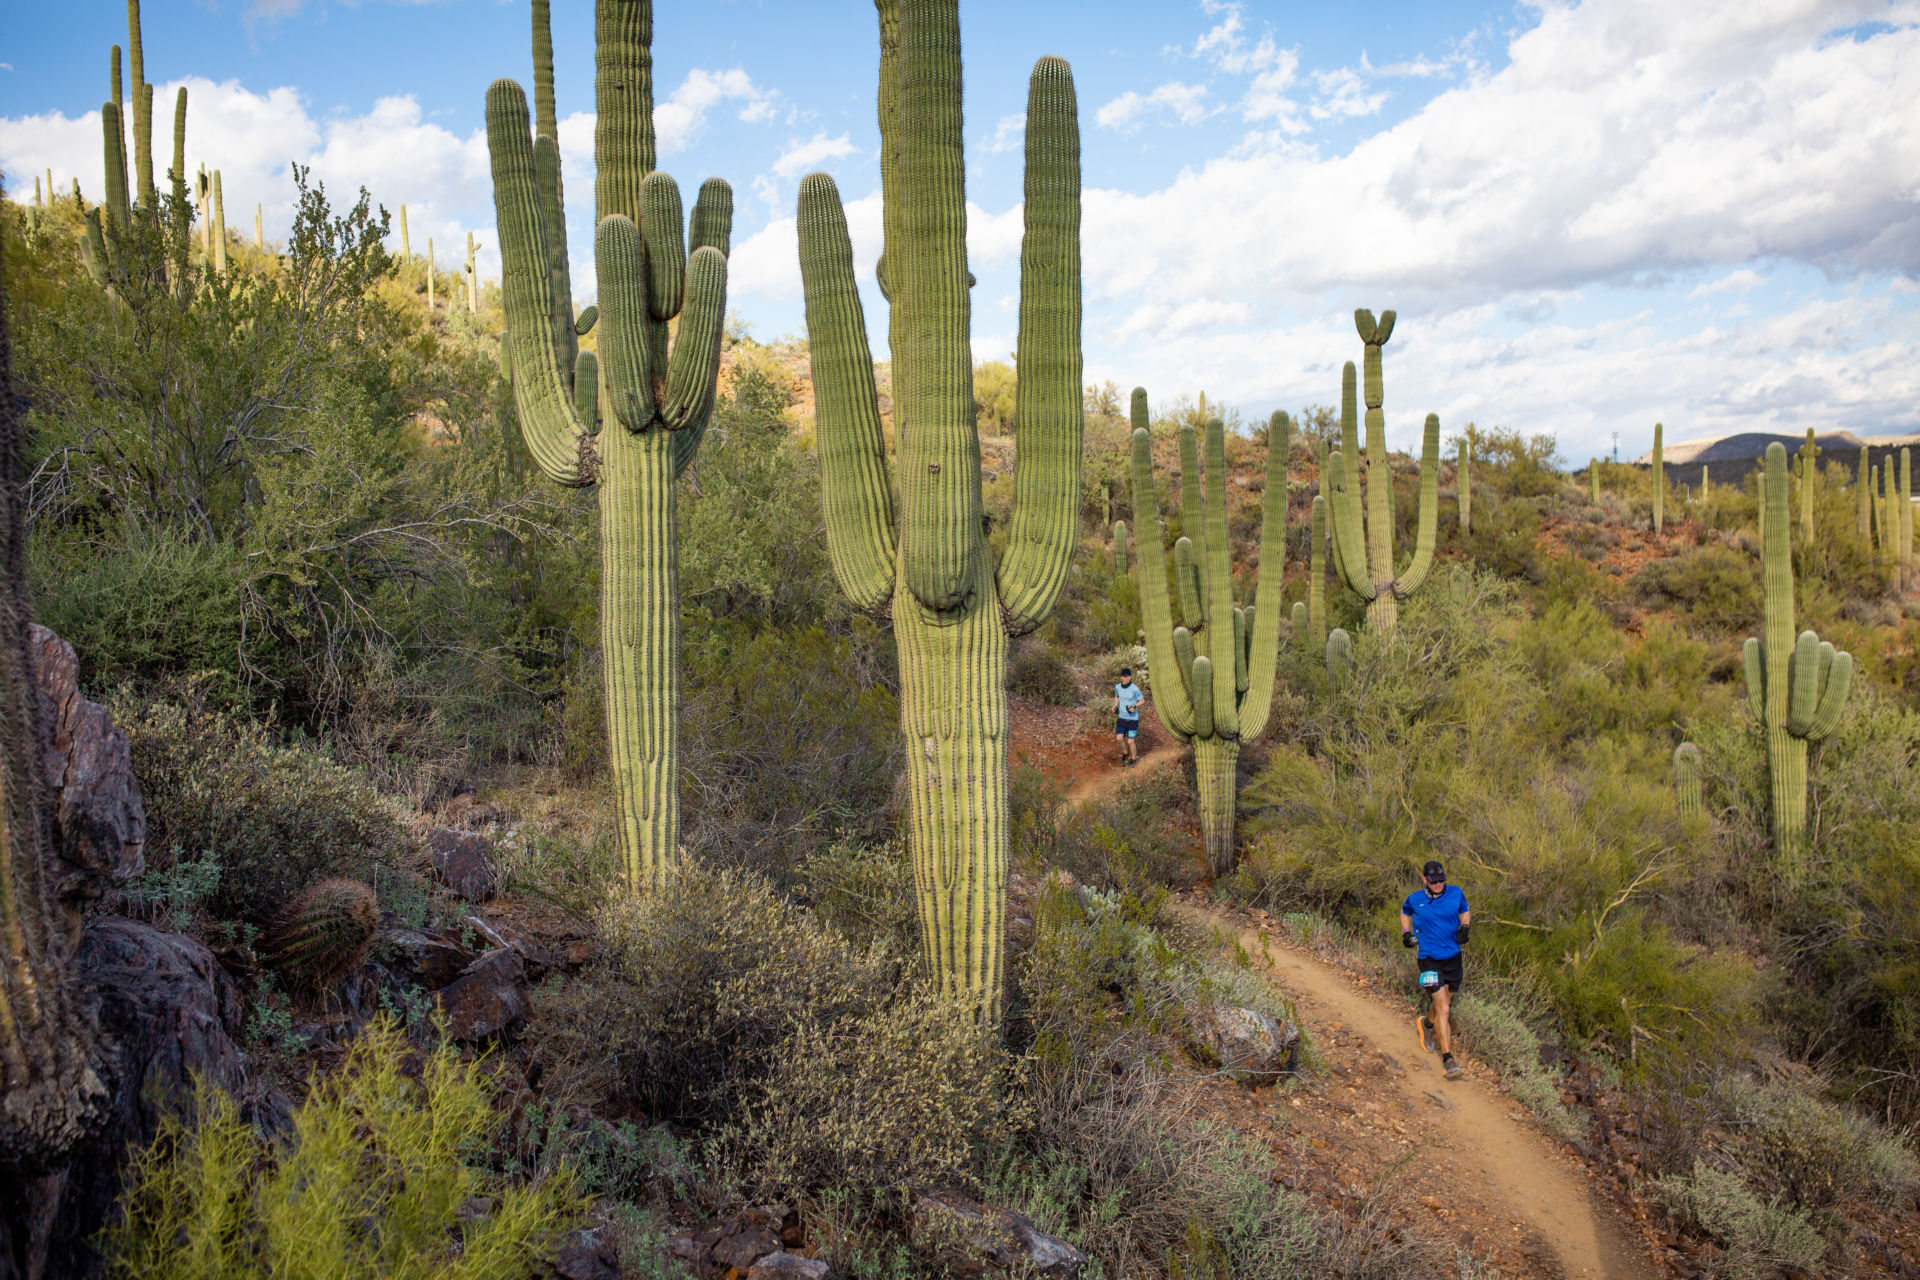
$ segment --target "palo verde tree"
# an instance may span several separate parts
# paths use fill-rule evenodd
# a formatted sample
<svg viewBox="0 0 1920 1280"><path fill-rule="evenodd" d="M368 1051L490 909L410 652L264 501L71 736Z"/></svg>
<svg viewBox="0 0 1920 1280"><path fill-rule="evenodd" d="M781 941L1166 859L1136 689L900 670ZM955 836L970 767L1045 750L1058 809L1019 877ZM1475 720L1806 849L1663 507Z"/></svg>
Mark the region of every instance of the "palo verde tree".
<svg viewBox="0 0 1920 1280"><path fill-rule="evenodd" d="M830 176L812 173L800 185L798 221L829 553L838 582L858 608L890 611L897 644L909 778L910 837L924 947L933 972L950 997L977 1003L988 1023L997 1022L1002 995L1009 830L1007 639L1041 625L1058 597L1075 551L1083 417L1081 378L1080 154L1075 90L1067 63L1043 57L1032 72L1026 121L1024 228L1017 366L1015 503L1005 549L996 564L981 521L980 453L973 399L958 0L877 0L881 52L879 99L884 245L877 275L890 309L899 500L897 514L843 203Z"/></svg>
<svg viewBox="0 0 1920 1280"><path fill-rule="evenodd" d="M1182 534L1174 546L1174 570L1184 626L1173 626L1152 461L1147 393L1134 390L1132 454L1134 506L1142 544L1136 560L1155 710L1171 734L1193 745L1203 845L1216 876L1232 870L1237 764L1242 744L1257 739L1267 726L1275 683L1285 546L1286 466L1291 424L1284 412L1275 411L1269 426L1260 554L1254 600L1244 607L1234 601L1227 505L1224 426L1218 417L1207 421L1204 472L1193 426L1180 427Z"/></svg>
<svg viewBox="0 0 1920 1280"><path fill-rule="evenodd" d="M1329 455L1331 512L1335 568L1347 587L1366 601L1369 629L1388 632L1396 626L1399 601L1409 598L1425 581L1432 565L1437 531L1439 419L1430 413L1425 421L1415 555L1407 567L1396 573L1393 564L1394 493L1385 435L1381 349L1391 337L1396 312L1383 311L1377 322L1372 312L1364 309L1355 312L1356 328L1365 346L1366 447L1363 455L1359 445L1354 364L1347 362L1342 373L1342 448ZM1365 505L1364 512L1359 462L1365 456Z"/></svg>
<svg viewBox="0 0 1920 1280"><path fill-rule="evenodd" d="M500 79L488 89L486 115L503 271L503 299L515 401L529 452L546 475L564 487L598 486L601 563L600 625L608 739L619 815L620 858L630 887L654 884L678 856L678 750L680 610L676 540L675 480L694 457L714 405L722 345L732 207L731 187L716 178L705 182L687 227L678 184L655 169L650 0L596 0L595 269L599 293L597 368L576 364L578 330L586 328L572 314L547 3L533 7L538 121L530 121L525 93L515 81Z"/></svg>

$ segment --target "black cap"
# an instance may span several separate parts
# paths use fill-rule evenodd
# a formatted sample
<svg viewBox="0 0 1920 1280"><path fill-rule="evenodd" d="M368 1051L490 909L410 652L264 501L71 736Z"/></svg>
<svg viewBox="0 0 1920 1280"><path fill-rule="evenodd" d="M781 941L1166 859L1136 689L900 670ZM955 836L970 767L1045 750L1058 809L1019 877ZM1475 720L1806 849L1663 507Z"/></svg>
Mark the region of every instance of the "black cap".
<svg viewBox="0 0 1920 1280"><path fill-rule="evenodd" d="M1130 678L1132 673L1130 668L1124 667L1120 669L1119 675L1124 678Z"/></svg>
<svg viewBox="0 0 1920 1280"><path fill-rule="evenodd" d="M1436 860L1429 860L1423 868L1423 878L1429 882L1444 881L1445 877L1445 871L1442 863Z"/></svg>

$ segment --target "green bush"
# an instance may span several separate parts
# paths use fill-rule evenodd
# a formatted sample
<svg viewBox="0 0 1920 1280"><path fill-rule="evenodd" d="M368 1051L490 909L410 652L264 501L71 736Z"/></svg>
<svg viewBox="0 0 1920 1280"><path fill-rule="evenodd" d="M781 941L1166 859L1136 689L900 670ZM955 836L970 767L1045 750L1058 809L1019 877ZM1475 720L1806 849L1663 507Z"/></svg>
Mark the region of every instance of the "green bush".
<svg viewBox="0 0 1920 1280"><path fill-rule="evenodd" d="M1655 1183L1656 1191L1683 1225L1707 1235L1723 1247L1724 1253L1707 1261L1713 1274L1726 1280L1772 1280L1782 1266L1815 1273L1827 1251L1827 1244L1804 1210L1759 1198L1739 1175L1697 1160L1690 1174L1669 1176Z"/></svg>
<svg viewBox="0 0 1920 1280"><path fill-rule="evenodd" d="M1056 646L1037 636L1027 636L1014 641L1009 659L1007 681L1009 690L1016 695L1035 699L1057 706L1077 706L1084 700L1074 672L1067 662L1066 655Z"/></svg>
<svg viewBox="0 0 1920 1280"><path fill-rule="evenodd" d="M334 1072L320 1078L293 1115L292 1132L283 1143L261 1138L229 1095L203 1086L194 1123L165 1120L155 1144L136 1157L121 1219L102 1239L107 1275L135 1280L164 1275L214 1280L299 1276L354 1280L530 1280L586 1207L565 1170L525 1186L511 1183L489 1169L488 1146L499 1121L487 1076L446 1045L421 1057L394 1024L376 1018Z"/></svg>
<svg viewBox="0 0 1920 1280"><path fill-rule="evenodd" d="M1472 990L1464 991L1452 1004L1451 1020L1455 1028L1466 1036L1477 1056L1497 1069L1512 1095L1536 1115L1550 1132L1570 1142L1584 1138L1587 1128L1584 1116L1562 1102L1555 1078L1540 1062L1541 1039L1523 1011L1528 1003L1517 996L1517 984L1496 979L1477 983Z"/></svg>
<svg viewBox="0 0 1920 1280"><path fill-rule="evenodd" d="M398 809L357 774L308 749L283 745L264 728L217 711L192 709L171 703L119 698L109 708L130 742L133 768L145 799L150 846L218 864L218 886L204 895L204 905L218 918L263 925L286 900L318 879L336 875L373 880L372 867L396 861L411 844Z"/></svg>
<svg viewBox="0 0 1920 1280"><path fill-rule="evenodd" d="M1743 633L1759 627L1758 559L1721 546L1708 546L1647 562L1631 579L1631 586L1638 599L1649 608L1670 609L1683 613L1690 624L1714 633Z"/></svg>
<svg viewBox="0 0 1920 1280"><path fill-rule="evenodd" d="M1739 1075L1722 1080L1716 1091L1718 1104L1724 1109L1742 1171L1761 1193L1798 1208L1820 1209L1855 1201L1870 1201L1895 1210L1910 1207L1920 1183L1920 1162L1900 1139L1867 1117L1846 1110L1792 1083L1758 1083Z"/></svg>

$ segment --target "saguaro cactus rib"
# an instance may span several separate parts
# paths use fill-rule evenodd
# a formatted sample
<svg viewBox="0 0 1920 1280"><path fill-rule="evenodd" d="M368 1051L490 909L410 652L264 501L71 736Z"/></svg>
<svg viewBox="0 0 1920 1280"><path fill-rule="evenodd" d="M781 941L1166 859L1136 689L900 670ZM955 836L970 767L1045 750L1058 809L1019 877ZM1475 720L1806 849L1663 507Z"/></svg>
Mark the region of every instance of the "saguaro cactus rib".
<svg viewBox="0 0 1920 1280"><path fill-rule="evenodd" d="M1231 870L1235 808L1234 773L1241 744L1258 738L1268 722L1277 666L1285 549L1286 467L1291 425L1285 413L1276 412L1270 421L1260 558L1253 606L1244 610L1234 603L1227 521L1225 431L1218 418L1207 422L1204 473L1196 465L1200 450L1191 426L1181 428L1182 505L1189 534L1175 545L1182 597L1204 598L1205 610L1182 604L1189 627L1173 628L1154 480L1146 392L1137 388L1133 401L1134 508L1143 544L1136 558L1156 712L1169 730L1194 746L1203 843L1216 874ZM1202 539L1198 548L1179 554L1195 534ZM1199 579L1192 587L1187 580L1189 563Z"/></svg>
<svg viewBox="0 0 1920 1280"><path fill-rule="evenodd" d="M577 327L567 297L558 158L550 133L533 138L525 93L510 80L497 81L487 92L487 121L503 267L502 294L515 399L530 452L548 476L565 485L598 484L601 510L601 635L609 745L619 814L621 859L631 887L653 884L677 856L679 643L674 479L692 456L713 406L722 342L732 198L724 183L708 182L694 215L705 241L689 258L679 221L680 195L666 175L654 174L649 0L596 0L596 274L604 320L596 362L569 357ZM543 125L551 126L551 41L545 3L534 6L535 72ZM598 419L613 418L620 428L596 433L594 381L599 383ZM677 307L679 340L668 338Z"/></svg>
<svg viewBox="0 0 1920 1280"><path fill-rule="evenodd" d="M1763 637L1747 639L1743 654L1749 705L1766 730L1775 844L1789 879L1798 877L1805 850L1809 744L1824 739L1836 727L1850 689L1852 658L1807 630L1795 638L1789 486L1785 449L1778 442L1768 447L1762 485Z"/></svg>
<svg viewBox="0 0 1920 1280"><path fill-rule="evenodd" d="M1366 445L1366 510L1363 516L1359 459L1361 455L1355 400L1355 370L1350 361L1343 370L1342 405L1343 448L1330 456L1336 566L1349 588L1367 602L1369 627L1390 631L1397 622L1397 603L1411 596L1426 581L1433 559L1437 532L1439 419L1429 413L1424 426L1415 557L1396 575L1393 550L1394 498L1384 428L1381 349L1390 338L1396 313L1385 310L1378 321L1365 309L1355 312L1356 328L1365 345Z"/></svg>
<svg viewBox="0 0 1920 1280"><path fill-rule="evenodd" d="M1033 373L1018 402L1019 469L1009 551L997 569L981 528L979 451L973 416L966 271L957 0L877 0L882 49L880 105L885 243L880 285L889 298L900 486L898 512L891 497L872 369L840 195L825 174L803 179L797 218L816 399L829 553L842 588L863 608L890 605L899 658L902 727L907 739L911 847L925 954L943 989L997 1023L1004 982L1005 899L1009 864L1006 666L1008 634L1037 624L1052 606L1076 542L1081 432L1077 116L1070 72L1057 58L1040 61L1030 83L1020 359Z"/></svg>

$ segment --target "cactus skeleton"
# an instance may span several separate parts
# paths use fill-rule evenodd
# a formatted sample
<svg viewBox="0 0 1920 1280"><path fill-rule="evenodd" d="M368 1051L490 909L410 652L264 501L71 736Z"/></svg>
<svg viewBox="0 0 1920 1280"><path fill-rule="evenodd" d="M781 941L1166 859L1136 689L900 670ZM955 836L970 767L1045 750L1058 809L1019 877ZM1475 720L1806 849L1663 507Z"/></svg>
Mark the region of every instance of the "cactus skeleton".
<svg viewBox="0 0 1920 1280"><path fill-rule="evenodd" d="M594 369L558 357L571 346L574 317L555 298L556 245L564 220L558 185L557 127L549 104L552 69L547 4L532 8L537 94L542 106L536 134L521 86L502 78L487 90L486 117L503 273L502 288L516 405L528 450L549 478L567 487L599 486L601 566L600 624L608 738L618 814L621 863L629 886L638 889L657 883L678 857L679 605L675 479L695 455L714 405L722 343L732 211L731 188L719 179L706 181L694 209L689 243L678 185L655 169L650 0L596 0L596 223L594 262L605 326ZM583 400L596 402L604 431L579 412ZM678 316L677 338L669 343L669 322Z"/></svg>
<svg viewBox="0 0 1920 1280"><path fill-rule="evenodd" d="M1083 422L1080 236L1080 139L1072 72L1060 58L1041 58L1030 77L1025 143L1025 193L1019 316L1015 496L1005 549L997 565L980 521L981 466L972 385L958 0L877 0L881 52L879 94L884 245L877 276L890 308L899 499L897 515L845 212L833 179L819 172L802 179L798 200L799 248L815 391L828 551L837 580L857 608L890 611L898 650L902 727L907 740L909 835L923 945L931 971L948 997L976 1006L988 1025L997 1024L1002 1000L1010 833L1006 673L1008 638L1038 627L1052 610L1073 560L1077 535ZM1159 554L1143 542L1142 565Z"/></svg>
<svg viewBox="0 0 1920 1280"><path fill-rule="evenodd" d="M1702 786L1700 772L1701 754L1698 746L1691 742L1683 742L1676 748L1672 758L1676 804L1682 815L1700 815L1703 811Z"/></svg>
<svg viewBox="0 0 1920 1280"><path fill-rule="evenodd" d="M1805 849L1809 744L1825 739L1838 723L1850 689L1853 659L1809 630L1794 635L1794 587L1790 551L1789 486L1785 448L1777 442L1768 446L1762 486L1763 637L1747 639L1743 650L1749 706L1766 731L1775 844L1789 876L1797 876Z"/></svg>
<svg viewBox="0 0 1920 1280"><path fill-rule="evenodd" d="M1410 597L1425 581L1432 565L1437 527L1439 419L1430 413L1425 422L1415 555L1407 567L1395 574L1393 549L1394 495L1384 427L1381 349L1391 336L1396 314L1390 310L1382 312L1377 323L1371 311L1355 311L1356 328L1365 346L1366 490L1363 510L1354 367L1349 361L1343 371L1342 404L1343 447L1328 458L1333 477L1330 508L1336 567L1349 588L1367 602L1368 627L1386 632L1396 626L1398 602Z"/></svg>
<svg viewBox="0 0 1920 1280"><path fill-rule="evenodd" d="M1286 470L1291 425L1285 412L1275 411L1269 424L1260 552L1254 600L1246 609L1234 603L1226 492L1225 430L1218 417L1206 422L1204 474L1198 463L1199 448L1192 425L1180 427L1182 534L1174 546L1184 626L1173 626L1152 465L1147 392L1136 388L1132 398L1134 510L1142 538L1138 576L1156 710L1161 721L1180 741L1193 743L1203 844L1215 874L1226 874L1232 865L1237 760L1242 744L1259 738L1269 719L1276 672L1285 548Z"/></svg>

